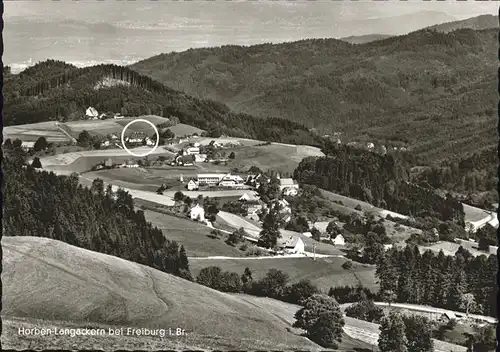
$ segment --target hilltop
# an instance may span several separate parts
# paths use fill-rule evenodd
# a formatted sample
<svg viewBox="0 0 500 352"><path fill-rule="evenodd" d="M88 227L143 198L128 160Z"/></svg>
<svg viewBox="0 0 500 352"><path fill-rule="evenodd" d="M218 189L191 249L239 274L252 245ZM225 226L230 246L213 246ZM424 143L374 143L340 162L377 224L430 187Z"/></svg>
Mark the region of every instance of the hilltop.
<svg viewBox="0 0 500 352"><path fill-rule="evenodd" d="M70 121L82 119L87 108L91 105L101 112L109 112L120 113L126 116L157 115L164 117L176 116L183 124L190 125L206 131L210 136L215 137L225 134L232 136L298 144L317 144L317 137L300 123L293 123L273 117L260 118L247 114L233 112L225 105L214 101L199 99L167 87L126 67L115 65L103 65L81 68L59 61L49 60L37 64L18 74L6 72L3 91L5 104L3 108L5 126L9 126L51 121Z"/></svg>
<svg viewBox="0 0 500 352"><path fill-rule="evenodd" d="M447 22L434 25L425 28L432 30L436 30L438 32L447 33L456 30L464 29L481 30L490 29L499 27L499 20L498 16L488 15L482 15L463 20ZM341 38L341 40L354 44L362 44L379 40L386 39L393 36L392 34L367 34L369 35L350 36ZM394 27L398 29L398 26Z"/></svg>
<svg viewBox="0 0 500 352"><path fill-rule="evenodd" d="M430 29L434 29L440 32L450 32L455 30L464 29L482 30L495 28L498 29L499 25L499 17L492 15L482 15L463 20L444 23L427 27Z"/></svg>
<svg viewBox="0 0 500 352"><path fill-rule="evenodd" d="M227 46L189 50L178 53L161 54L130 66L135 70L194 96L216 100L226 104L232 109L261 116L272 115L307 124L325 133L344 132L345 139L399 142L412 147L415 152L430 160L445 159L447 155L474 151L495 144L498 138L491 124L496 124L497 52L493 49L497 43L498 30L492 29L478 31L465 29L449 33L426 30L359 45L354 45L337 39L314 39L278 44L267 44L248 46Z"/></svg>
<svg viewBox="0 0 500 352"><path fill-rule="evenodd" d="M3 237L2 246L4 257L2 278L3 284L2 319L24 318L29 322L38 319L46 320L43 326L58 323L64 327L77 324L81 327L114 326L174 329L178 327L186 330L187 336L165 338L164 343L159 343L157 338L136 338L131 341L123 339L113 341L105 337L94 342L93 348L101 349L114 342L113 349L145 347L152 342L160 349L174 348L235 349L287 349L320 350L318 346L306 339L287 330L288 324L264 309L259 308L236 296L219 292L136 263L75 247L59 241L43 238L22 236L24 237ZM15 337L2 335L2 339L15 340Z"/></svg>

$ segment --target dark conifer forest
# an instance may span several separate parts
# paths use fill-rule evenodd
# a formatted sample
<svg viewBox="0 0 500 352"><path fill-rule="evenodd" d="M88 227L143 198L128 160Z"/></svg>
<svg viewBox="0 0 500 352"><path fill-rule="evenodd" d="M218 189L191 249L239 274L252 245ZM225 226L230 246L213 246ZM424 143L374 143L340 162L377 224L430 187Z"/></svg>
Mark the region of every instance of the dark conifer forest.
<svg viewBox="0 0 500 352"><path fill-rule="evenodd" d="M377 265L377 275L379 279L381 291L391 291L395 293L397 302L427 305L458 311L466 311L463 302L463 294L474 294L475 302L470 305L469 312L491 316L496 316L498 287L496 280L498 268L498 259L496 255L483 255L475 257L461 247L454 256L447 256L441 251L438 255L429 250L421 254L417 246L408 246L403 249L393 249L387 252Z"/></svg>

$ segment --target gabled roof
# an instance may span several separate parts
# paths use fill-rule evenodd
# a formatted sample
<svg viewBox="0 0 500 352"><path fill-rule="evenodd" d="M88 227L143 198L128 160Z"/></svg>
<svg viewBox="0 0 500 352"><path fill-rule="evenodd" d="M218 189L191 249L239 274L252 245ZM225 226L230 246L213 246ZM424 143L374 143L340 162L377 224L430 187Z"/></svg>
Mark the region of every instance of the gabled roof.
<svg viewBox="0 0 500 352"><path fill-rule="evenodd" d="M300 240L301 241L302 241L299 237L295 236L288 236L278 240L278 245L279 247L288 248L294 248Z"/></svg>

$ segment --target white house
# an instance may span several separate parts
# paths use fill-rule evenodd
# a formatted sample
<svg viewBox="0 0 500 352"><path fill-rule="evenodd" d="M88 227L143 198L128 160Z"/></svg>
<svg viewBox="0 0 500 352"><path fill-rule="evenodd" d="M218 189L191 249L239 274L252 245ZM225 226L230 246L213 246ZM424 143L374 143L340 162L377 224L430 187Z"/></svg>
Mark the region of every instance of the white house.
<svg viewBox="0 0 500 352"><path fill-rule="evenodd" d="M86 111L86 116L89 118L99 118L99 116L98 112L95 108L91 107L88 107Z"/></svg>
<svg viewBox="0 0 500 352"><path fill-rule="evenodd" d="M278 243L278 247L286 253L302 253L305 251L305 247L304 243L300 237L294 236L289 236L287 237L279 240Z"/></svg>
<svg viewBox="0 0 500 352"><path fill-rule="evenodd" d="M343 246L345 245L345 238L340 234L338 234L335 238L331 240L334 245Z"/></svg>
<svg viewBox="0 0 500 352"><path fill-rule="evenodd" d="M194 155L195 157L195 161L198 162L205 162L207 158L207 154L196 154Z"/></svg>
<svg viewBox="0 0 500 352"><path fill-rule="evenodd" d="M288 187L283 189L283 195L288 196L296 196L298 193L298 188L290 187Z"/></svg>
<svg viewBox="0 0 500 352"><path fill-rule="evenodd" d="M303 235L309 238L312 238L312 233L310 232L305 232L301 234L303 234Z"/></svg>
<svg viewBox="0 0 500 352"><path fill-rule="evenodd" d="M115 114L113 118L116 119L122 119L125 117L123 115L119 114Z"/></svg>
<svg viewBox="0 0 500 352"><path fill-rule="evenodd" d="M298 183L294 180L290 178L283 178L285 179L280 179L280 190L282 191L287 188L294 188L298 191L299 187Z"/></svg>
<svg viewBox="0 0 500 352"><path fill-rule="evenodd" d="M110 144L109 140L105 140L101 143L101 147L108 147Z"/></svg>
<svg viewBox="0 0 500 352"><path fill-rule="evenodd" d="M203 207L198 204L197 204L192 208L190 210L190 218L193 220L201 221L205 221L205 212L203 208Z"/></svg>
<svg viewBox="0 0 500 352"><path fill-rule="evenodd" d="M192 180L190 180L187 185L187 189L190 191L198 189L198 185L196 181Z"/></svg>

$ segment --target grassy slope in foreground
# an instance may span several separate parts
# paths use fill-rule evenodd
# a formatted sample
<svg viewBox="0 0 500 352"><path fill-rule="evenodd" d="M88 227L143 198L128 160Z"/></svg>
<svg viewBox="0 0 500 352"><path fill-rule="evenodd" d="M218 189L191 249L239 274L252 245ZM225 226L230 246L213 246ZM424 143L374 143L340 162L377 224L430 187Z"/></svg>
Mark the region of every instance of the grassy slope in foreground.
<svg viewBox="0 0 500 352"><path fill-rule="evenodd" d="M187 347L254 349L287 349L296 348L315 350L319 347L306 339L286 331L287 325L274 316L234 296L216 291L132 262L75 247L58 241L35 237L3 237L4 265L2 276L4 288L2 318L15 317L56 321L63 321L62 328L67 324L104 324L126 326L158 328L184 328L188 336L169 338L165 346L155 345L163 349L175 345ZM102 341L94 341L93 348L104 348L112 342L112 348L145 348L147 342L138 339L132 346L119 346L130 343L126 340L108 341L106 336ZM3 333L2 340L6 342L16 338ZM58 347L57 345L43 347Z"/></svg>

